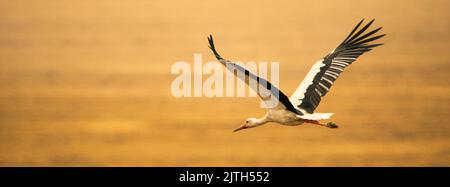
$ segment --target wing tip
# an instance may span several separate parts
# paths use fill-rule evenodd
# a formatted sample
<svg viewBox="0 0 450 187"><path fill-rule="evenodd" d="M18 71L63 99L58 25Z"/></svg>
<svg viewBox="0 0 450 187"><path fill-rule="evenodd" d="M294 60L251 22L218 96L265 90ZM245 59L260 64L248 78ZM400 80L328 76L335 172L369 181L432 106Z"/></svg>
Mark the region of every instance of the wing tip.
<svg viewBox="0 0 450 187"><path fill-rule="evenodd" d="M211 34L207 37L209 44L208 48L209 47L211 49L215 48L214 47L213 39Z"/></svg>
<svg viewBox="0 0 450 187"><path fill-rule="evenodd" d="M217 59L219 60L223 60L223 59L218 53L215 48L212 34L211 34L206 38L208 38L209 46L208 46L212 51Z"/></svg>
<svg viewBox="0 0 450 187"><path fill-rule="evenodd" d="M375 20L376 19L371 19L365 26L358 30L359 27L363 22L365 19L363 18L355 27L347 37L341 44L341 45L354 46L363 45L368 43L369 42L376 40L385 36L387 34L382 34L377 36L371 37L372 36L383 28L384 27L379 27L365 34L363 34L372 24ZM358 31L356 32L357 29Z"/></svg>

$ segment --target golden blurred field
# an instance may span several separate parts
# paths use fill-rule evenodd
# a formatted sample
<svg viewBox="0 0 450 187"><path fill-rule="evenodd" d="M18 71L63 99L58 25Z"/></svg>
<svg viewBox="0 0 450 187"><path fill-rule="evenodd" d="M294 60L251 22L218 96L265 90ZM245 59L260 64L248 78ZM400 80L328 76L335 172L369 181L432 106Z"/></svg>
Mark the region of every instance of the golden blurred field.
<svg viewBox="0 0 450 187"><path fill-rule="evenodd" d="M449 1L442 0L428 1L299 1L165 1L57 0L37 1L23 0L5 1L0 2L0 166L450 166L450 73L450 28ZM259 99L253 98L176 98L171 96L170 85L175 76L170 74L171 65L179 60L193 63L193 53L203 53L203 63L214 59L207 46L206 36L214 34L219 52L226 58L245 61L280 61L280 87L288 96L294 91L314 62L325 55L340 43L361 18L376 18L373 28L382 25L387 36L382 40L385 44L358 59L340 78L318 108L317 112L335 112L332 120L341 126L336 130L307 125L292 127L271 124L237 133L231 132L249 117L261 117L265 111L259 108Z"/></svg>

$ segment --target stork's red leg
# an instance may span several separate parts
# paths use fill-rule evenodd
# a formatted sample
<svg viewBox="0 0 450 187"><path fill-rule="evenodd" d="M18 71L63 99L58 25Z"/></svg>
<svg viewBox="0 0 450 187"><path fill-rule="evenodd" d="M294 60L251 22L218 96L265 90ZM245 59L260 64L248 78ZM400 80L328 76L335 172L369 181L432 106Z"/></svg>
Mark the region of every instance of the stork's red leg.
<svg viewBox="0 0 450 187"><path fill-rule="evenodd" d="M323 124L316 120L310 120L304 119L305 124L306 123L308 123L312 124L326 127L331 128L338 128L338 126L334 123L330 122L326 124Z"/></svg>
<svg viewBox="0 0 450 187"><path fill-rule="evenodd" d="M323 124L316 120L310 120L304 119L304 122L307 123L308 123L321 126L326 126L326 124Z"/></svg>

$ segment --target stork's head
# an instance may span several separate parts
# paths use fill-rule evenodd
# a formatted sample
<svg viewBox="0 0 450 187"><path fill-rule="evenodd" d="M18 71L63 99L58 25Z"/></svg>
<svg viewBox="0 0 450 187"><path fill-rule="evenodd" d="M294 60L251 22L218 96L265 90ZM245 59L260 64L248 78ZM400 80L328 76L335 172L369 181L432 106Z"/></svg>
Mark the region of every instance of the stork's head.
<svg viewBox="0 0 450 187"><path fill-rule="evenodd" d="M255 118L248 118L243 125L242 125L238 128L233 131L236 132L244 129L251 128L261 125L260 120L259 120Z"/></svg>

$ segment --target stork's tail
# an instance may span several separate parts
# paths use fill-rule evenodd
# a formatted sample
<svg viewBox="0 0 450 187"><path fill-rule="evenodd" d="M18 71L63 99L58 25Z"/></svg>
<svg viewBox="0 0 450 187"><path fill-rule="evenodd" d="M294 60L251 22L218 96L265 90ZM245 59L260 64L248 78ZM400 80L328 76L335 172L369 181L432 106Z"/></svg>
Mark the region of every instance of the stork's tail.
<svg viewBox="0 0 450 187"><path fill-rule="evenodd" d="M299 114L298 117L305 120L310 120L315 121L314 124L319 124L323 126L325 126L329 128L338 128L338 126L337 124L332 122L328 122L327 124L323 124L317 121L320 121L318 120L330 119L330 117L334 114L332 113L317 113L309 114L305 113L307 114L300 116Z"/></svg>
<svg viewBox="0 0 450 187"><path fill-rule="evenodd" d="M330 119L330 117L334 114L332 113L316 113L310 114L306 113L306 114L299 116L301 115L297 116L302 119L311 120L319 120Z"/></svg>

